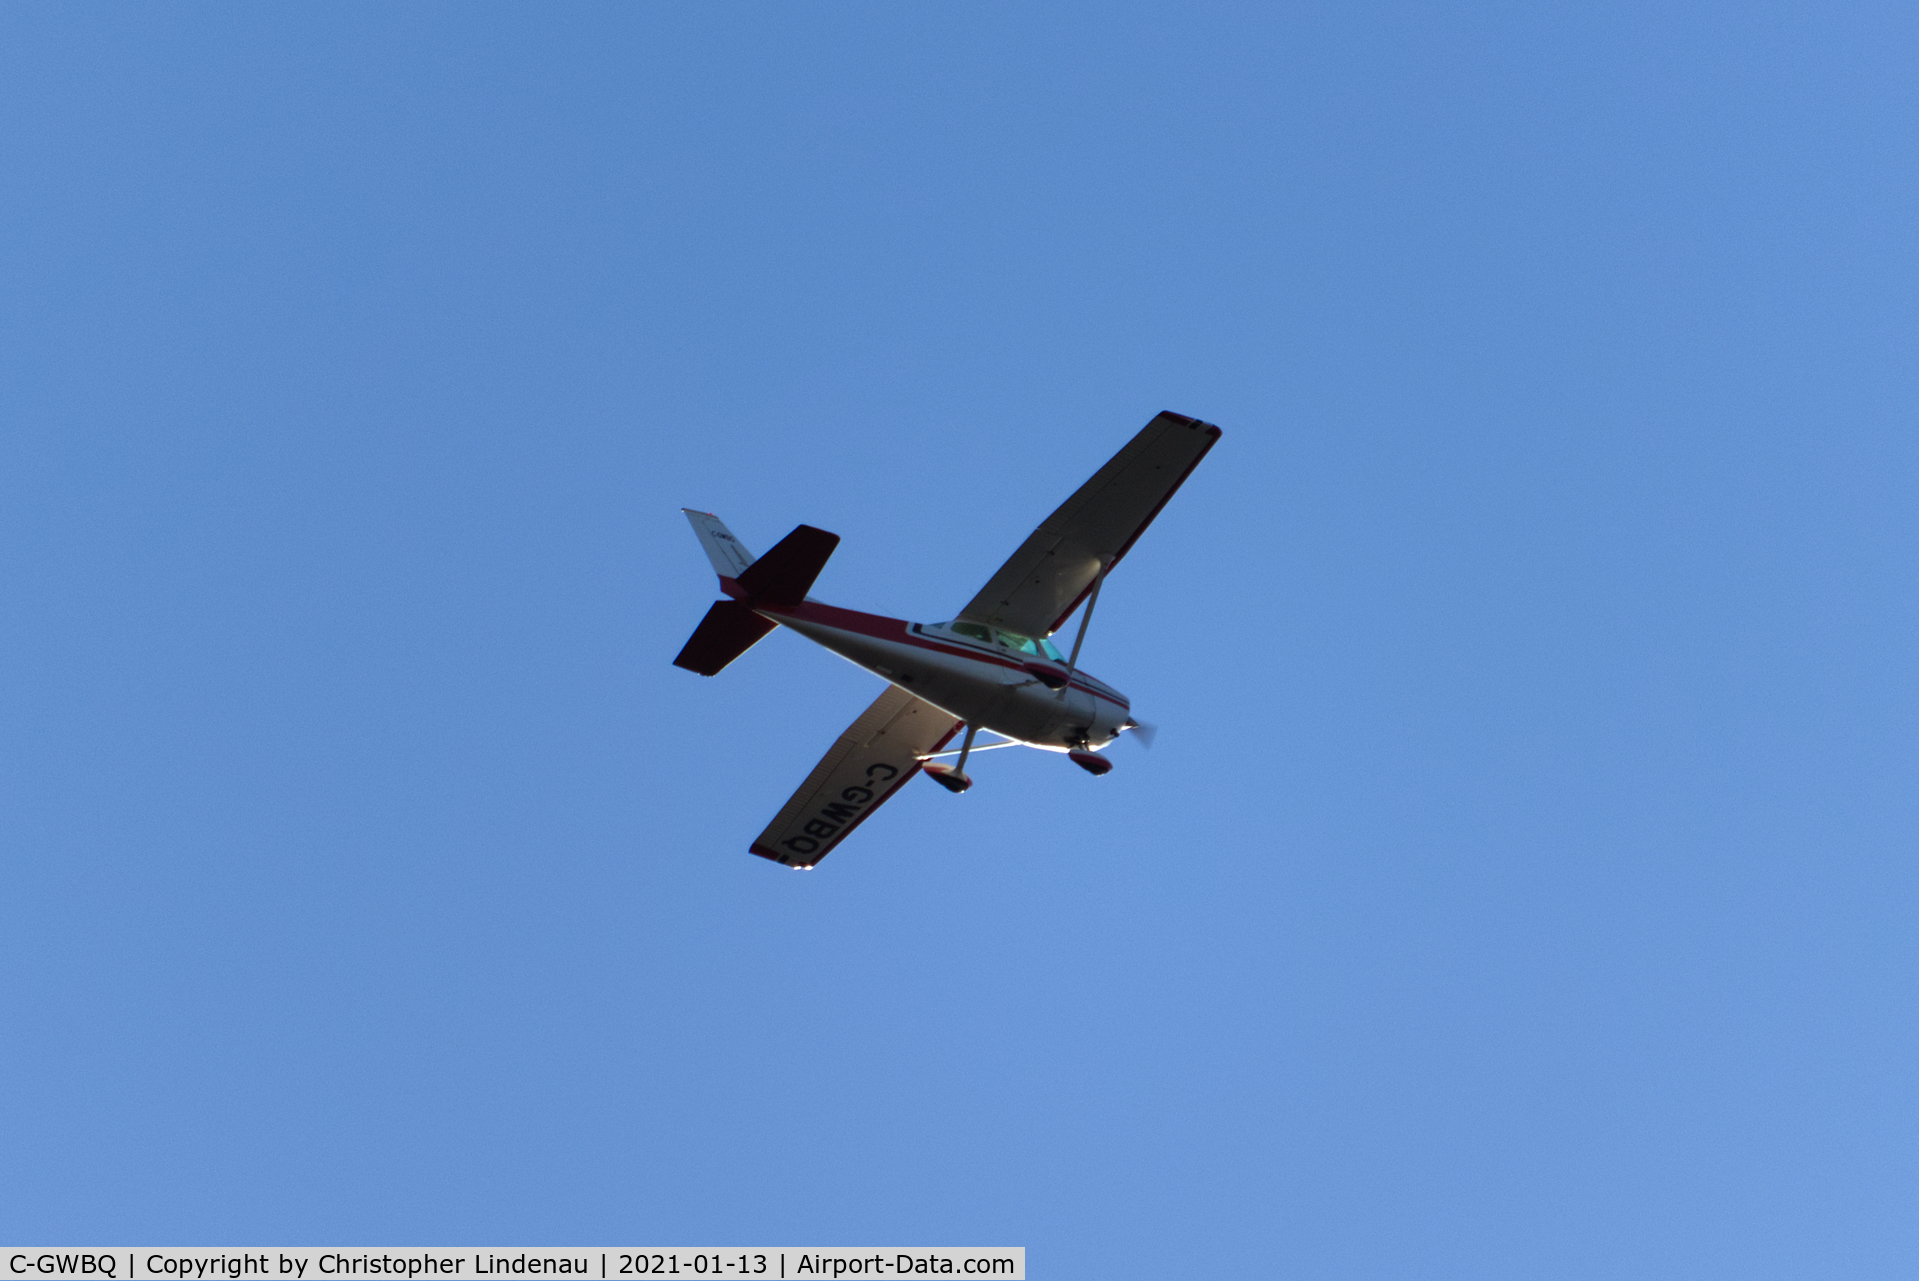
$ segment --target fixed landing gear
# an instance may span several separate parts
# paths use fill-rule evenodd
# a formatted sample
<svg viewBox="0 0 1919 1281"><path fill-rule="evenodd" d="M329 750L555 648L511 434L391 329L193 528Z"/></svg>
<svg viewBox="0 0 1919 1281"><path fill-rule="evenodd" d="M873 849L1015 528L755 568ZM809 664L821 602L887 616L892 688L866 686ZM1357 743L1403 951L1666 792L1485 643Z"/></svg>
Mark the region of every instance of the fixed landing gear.
<svg viewBox="0 0 1919 1281"><path fill-rule="evenodd" d="M972 747L978 727L968 723L958 761L953 767L941 763L929 761L923 765L924 772L935 782L955 794L963 793L972 786L972 780L964 772L964 766Z"/></svg>
<svg viewBox="0 0 1919 1281"><path fill-rule="evenodd" d="M1074 750L1068 753L1069 760L1095 776L1102 776L1113 770L1113 763L1103 755L1087 750Z"/></svg>
<svg viewBox="0 0 1919 1281"><path fill-rule="evenodd" d="M939 785L956 794L962 793L971 787L972 779L951 766L936 762L928 762L922 767L927 776Z"/></svg>
<svg viewBox="0 0 1919 1281"><path fill-rule="evenodd" d="M921 758L921 767L927 776L940 786L955 794L963 793L971 788L973 781L964 771L965 764L973 750L978 727L969 724L955 763L951 766L933 759ZM1096 776L1105 775L1113 769L1113 762L1106 757L1092 750L1084 734L1066 741L1072 746L1067 757L1075 764ZM1005 737L1004 741L991 742L978 749L982 751L1020 745L1018 740Z"/></svg>

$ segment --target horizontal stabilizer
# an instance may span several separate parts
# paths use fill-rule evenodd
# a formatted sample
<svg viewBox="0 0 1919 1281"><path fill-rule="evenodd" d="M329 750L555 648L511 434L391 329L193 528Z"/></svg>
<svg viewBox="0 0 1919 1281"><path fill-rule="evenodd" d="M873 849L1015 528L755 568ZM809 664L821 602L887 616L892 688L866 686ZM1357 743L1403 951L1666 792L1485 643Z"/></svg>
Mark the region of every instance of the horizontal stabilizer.
<svg viewBox="0 0 1919 1281"><path fill-rule="evenodd" d="M801 524L765 554L735 576L738 586L755 605L795 606L802 601L840 541L839 535Z"/></svg>
<svg viewBox="0 0 1919 1281"><path fill-rule="evenodd" d="M773 630L776 625L756 614L746 603L734 600L722 600L714 603L698 627L675 660L673 665L707 676L714 676Z"/></svg>

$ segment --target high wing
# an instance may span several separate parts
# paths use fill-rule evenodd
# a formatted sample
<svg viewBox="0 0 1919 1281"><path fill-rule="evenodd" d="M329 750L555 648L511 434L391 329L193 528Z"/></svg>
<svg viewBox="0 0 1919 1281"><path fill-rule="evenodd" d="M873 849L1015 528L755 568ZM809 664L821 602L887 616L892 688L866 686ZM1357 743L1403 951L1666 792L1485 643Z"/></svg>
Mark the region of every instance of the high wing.
<svg viewBox="0 0 1919 1281"><path fill-rule="evenodd" d="M937 751L951 738L962 722L900 688L891 685L839 738L780 812L749 848L754 854L795 867L812 867L921 769L921 756Z"/></svg>
<svg viewBox="0 0 1919 1281"><path fill-rule="evenodd" d="M1102 570L1111 571L1220 436L1220 428L1172 412L1162 412L1061 506L1023 544L961 613L961 618L994 625L1026 636L1050 636L1067 620Z"/></svg>

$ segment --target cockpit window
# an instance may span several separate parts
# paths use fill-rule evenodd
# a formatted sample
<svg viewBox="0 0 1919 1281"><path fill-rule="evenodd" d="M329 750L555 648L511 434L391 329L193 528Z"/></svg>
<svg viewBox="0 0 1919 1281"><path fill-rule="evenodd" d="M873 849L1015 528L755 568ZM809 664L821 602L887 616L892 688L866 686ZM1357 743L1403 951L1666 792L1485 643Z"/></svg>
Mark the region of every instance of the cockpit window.
<svg viewBox="0 0 1919 1281"><path fill-rule="evenodd" d="M1026 637L1003 631L999 631L997 635L1000 643L1027 655L1038 656L1038 650L1033 640Z"/></svg>
<svg viewBox="0 0 1919 1281"><path fill-rule="evenodd" d="M1057 663L1065 663L1065 657L1048 639L1032 638L970 622L955 621L946 625L946 629L959 636L990 644L997 640L999 644L1025 655L1045 658Z"/></svg>

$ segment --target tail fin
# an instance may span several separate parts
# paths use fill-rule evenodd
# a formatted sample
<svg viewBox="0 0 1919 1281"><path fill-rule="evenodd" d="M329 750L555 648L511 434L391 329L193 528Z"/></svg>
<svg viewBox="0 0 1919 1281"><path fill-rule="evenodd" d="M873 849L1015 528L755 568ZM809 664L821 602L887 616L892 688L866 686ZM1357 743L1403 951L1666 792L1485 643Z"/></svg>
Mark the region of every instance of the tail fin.
<svg viewBox="0 0 1919 1281"><path fill-rule="evenodd" d="M734 536L715 515L682 509L692 526L719 577L737 579L756 559Z"/></svg>
<svg viewBox="0 0 1919 1281"><path fill-rule="evenodd" d="M709 677L718 673L775 628L775 624L755 612L758 605L783 606L800 603L840 541L837 535L801 524L762 558L755 559L715 516L683 508L720 578L722 588L732 599L715 602L673 664Z"/></svg>

